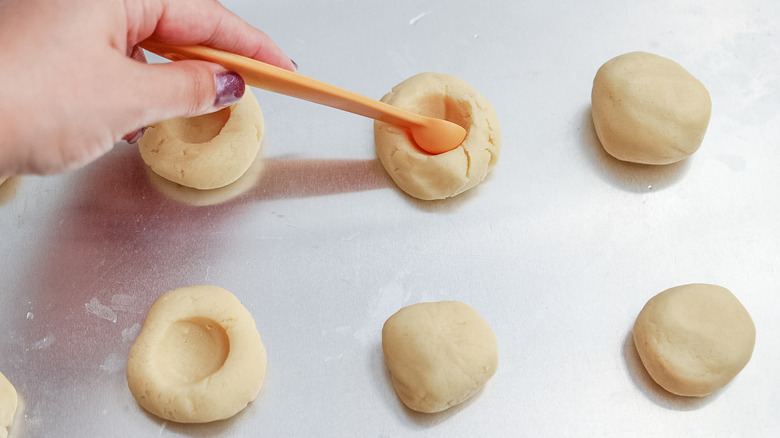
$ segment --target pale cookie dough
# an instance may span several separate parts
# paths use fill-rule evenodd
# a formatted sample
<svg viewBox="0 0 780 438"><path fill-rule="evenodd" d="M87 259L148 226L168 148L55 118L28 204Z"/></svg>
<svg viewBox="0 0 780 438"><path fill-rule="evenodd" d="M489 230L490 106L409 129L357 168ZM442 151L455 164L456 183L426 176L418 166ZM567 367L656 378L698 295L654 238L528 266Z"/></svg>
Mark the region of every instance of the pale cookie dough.
<svg viewBox="0 0 780 438"><path fill-rule="evenodd" d="M660 56L643 52L632 52L614 58L603 65L598 71L593 82L592 95L592 117L597 135L606 151L619 160L639 163L660 165L677 162L692 154L700 147L710 120L711 104L709 93L702 83L676 62Z"/></svg>
<svg viewBox="0 0 780 438"><path fill-rule="evenodd" d="M439 412L463 402L479 390L496 371L498 360L496 336L488 324L473 308L461 302L453 301L417 303L403 308L389 318L384 325L382 333L382 344L385 362L390 372L392 383L399 397L406 406L413 410L428 413Z"/></svg>
<svg viewBox="0 0 780 438"><path fill-rule="evenodd" d="M742 370L752 356L755 340L755 327L749 314L735 296L727 289L720 286L705 284L689 284L668 289L649 300L637 317L633 331L634 342L642 362L650 375L658 384L671 393L684 396L705 396L721 388Z"/></svg>
<svg viewBox="0 0 780 438"><path fill-rule="evenodd" d="M12 425L17 407L18 401L17 393L14 387L1 372L0 375L0 438L6 438L8 435L8 430Z"/></svg>
<svg viewBox="0 0 780 438"><path fill-rule="evenodd" d="M265 168L264 154L265 148L263 143L257 157L244 174L235 181L225 186L209 190L202 190L184 186L173 182L158 175L147 166L146 173L152 186L168 198L194 206L207 206L221 204L237 198L245 194L256 186Z"/></svg>
<svg viewBox="0 0 780 438"><path fill-rule="evenodd" d="M219 287L205 285L179 288L165 293L151 306L142 329L130 351L127 366L127 378L129 389L139 404L149 412L167 420L183 423L202 423L229 418L245 408L257 395L264 379L266 367L266 352L252 316L233 294Z"/></svg>
<svg viewBox="0 0 780 438"><path fill-rule="evenodd" d="M213 189L225 186L235 181L243 175L257 157L264 131L264 121L261 109L253 93L248 88L238 103L213 113L190 118L181 118L164 121L149 127L139 141L139 150L144 161L158 175L181 185L198 189Z"/></svg>
<svg viewBox="0 0 780 438"><path fill-rule="evenodd" d="M407 130L376 120L374 127L376 152L385 169L399 187L413 197L425 200L442 199L458 195L482 182L498 160L501 147L500 126L495 112L488 100L462 80L450 75L435 73L421 73L400 83L382 98L382 102L423 115L446 119L467 129L467 137L460 146L453 150L437 155L428 154L417 147Z"/></svg>

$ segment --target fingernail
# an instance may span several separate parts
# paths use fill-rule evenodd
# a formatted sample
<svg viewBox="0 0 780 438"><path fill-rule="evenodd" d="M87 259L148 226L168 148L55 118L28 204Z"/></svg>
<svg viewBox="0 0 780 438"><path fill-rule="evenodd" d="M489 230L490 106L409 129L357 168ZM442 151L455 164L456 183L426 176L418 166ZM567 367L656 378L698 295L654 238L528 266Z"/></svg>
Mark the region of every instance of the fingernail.
<svg viewBox="0 0 780 438"><path fill-rule="evenodd" d="M145 131L146 127L139 129L124 136L122 139L131 144L137 143L143 135Z"/></svg>
<svg viewBox="0 0 780 438"><path fill-rule="evenodd" d="M243 79L238 73L226 71L215 74L215 84L216 94L214 104L217 107L222 107L231 105L239 101L242 97L245 91L245 84Z"/></svg>
<svg viewBox="0 0 780 438"><path fill-rule="evenodd" d="M136 45L131 49L130 58L132 59L143 63L147 63L147 60L143 51L138 45Z"/></svg>
<svg viewBox="0 0 780 438"><path fill-rule="evenodd" d="M292 63L294 67L296 72L297 72L299 68L297 63L292 59L289 59L291 63Z"/></svg>

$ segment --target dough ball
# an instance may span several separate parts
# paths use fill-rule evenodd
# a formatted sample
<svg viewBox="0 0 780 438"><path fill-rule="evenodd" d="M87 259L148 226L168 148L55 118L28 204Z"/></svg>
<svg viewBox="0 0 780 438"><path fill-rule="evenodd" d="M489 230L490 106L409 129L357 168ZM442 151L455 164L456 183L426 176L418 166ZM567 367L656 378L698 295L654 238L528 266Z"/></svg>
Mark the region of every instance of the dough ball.
<svg viewBox="0 0 780 438"><path fill-rule="evenodd" d="M8 430L12 425L17 407L18 401L17 393L14 387L1 372L0 375L0 438L6 438L8 435Z"/></svg>
<svg viewBox="0 0 780 438"><path fill-rule="evenodd" d="M463 402L479 390L496 371L498 359L496 337L489 325L473 308L461 302L452 301L416 304L403 308L389 318L384 325L382 333L382 344L385 362L390 372L392 383L402 402L412 410L429 413L438 412Z"/></svg>
<svg viewBox="0 0 780 438"><path fill-rule="evenodd" d="M748 363L753 351L755 340L755 327L748 312L730 291L720 286L704 284L689 284L668 289L649 300L637 317L633 331L634 342L642 362L650 375L658 384L671 393L684 396L705 396L723 387Z"/></svg>
<svg viewBox="0 0 780 438"><path fill-rule="evenodd" d="M261 109L253 93L248 88L241 100L235 104L213 113L190 118L169 119L149 127L139 141L139 148L142 158L153 171L164 178L184 186L200 189L212 189L225 186L235 181L245 173L257 156L264 133L264 121Z"/></svg>
<svg viewBox="0 0 780 438"><path fill-rule="evenodd" d="M500 126L495 112L488 100L462 80L450 75L435 73L421 73L400 83L380 100L386 103L421 115L445 119L464 127L468 135L461 145L453 150L437 155L431 155L418 148L406 129L378 121L374 125L376 152L385 169L399 187L413 197L425 200L442 199L460 194L482 182L498 160L501 147Z"/></svg>
<svg viewBox="0 0 780 438"><path fill-rule="evenodd" d="M160 193L173 200L194 206L205 206L216 205L233 200L247 193L256 186L265 168L264 153L265 149L263 143L257 157L244 174L235 181L225 186L208 190L201 190L180 185L158 175L147 166L146 171L150 183Z"/></svg>
<svg viewBox="0 0 780 438"><path fill-rule="evenodd" d="M645 52L632 52L614 58L603 65L596 74L592 90L592 116L596 132L605 150L619 160L647 164L670 164L686 158L698 149L706 132L711 112L711 102L709 94L704 85L678 64L666 58Z"/></svg>
<svg viewBox="0 0 780 438"><path fill-rule="evenodd" d="M167 420L183 423L202 423L229 418L245 408L257 395L264 379L266 367L266 352L252 316L233 294L219 287L203 285L179 288L165 293L151 306L140 334L131 348L127 364L127 379L129 388L139 405L153 414Z"/></svg>

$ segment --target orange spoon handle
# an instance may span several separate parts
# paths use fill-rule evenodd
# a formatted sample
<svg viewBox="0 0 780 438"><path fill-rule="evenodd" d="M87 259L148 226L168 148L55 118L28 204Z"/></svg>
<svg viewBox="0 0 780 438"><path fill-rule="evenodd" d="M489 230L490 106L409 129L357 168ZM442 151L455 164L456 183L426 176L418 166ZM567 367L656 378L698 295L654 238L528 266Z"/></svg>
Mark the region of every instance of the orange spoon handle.
<svg viewBox="0 0 780 438"><path fill-rule="evenodd" d="M153 40L147 40L139 45L149 51L171 60L196 59L214 62L241 75L247 84L265 90L298 98L356 114L406 128L414 132L431 126L428 118L326 83L271 65L249 58L204 46L171 46L159 43ZM418 144L422 149L435 154L444 152L455 148L462 142L466 135L466 130L453 123L443 121L455 127L448 127L451 131L459 129L463 132L458 142L442 139L443 146ZM437 120L437 125L443 124ZM461 131L456 131L458 137Z"/></svg>

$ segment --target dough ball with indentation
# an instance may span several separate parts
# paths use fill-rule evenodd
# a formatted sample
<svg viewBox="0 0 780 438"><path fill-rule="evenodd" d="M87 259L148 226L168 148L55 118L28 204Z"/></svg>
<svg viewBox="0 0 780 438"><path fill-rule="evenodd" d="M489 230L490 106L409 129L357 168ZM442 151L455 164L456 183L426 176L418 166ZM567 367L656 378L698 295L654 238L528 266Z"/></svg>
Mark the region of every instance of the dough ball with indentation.
<svg viewBox="0 0 780 438"><path fill-rule="evenodd" d="M219 287L205 285L179 288L165 293L151 306L141 331L130 351L127 364L127 381L131 392L139 404L151 413L167 420L183 423L202 423L229 418L245 408L257 395L263 382L266 368L266 352L251 314L232 293Z"/></svg>
<svg viewBox="0 0 780 438"><path fill-rule="evenodd" d="M258 155L264 131L264 121L261 109L251 90L247 89L240 101L233 105L212 113L190 118L170 119L148 127L139 141L139 149L143 159L154 172L167 179L181 185L198 189L211 189L223 187L235 181L245 173Z"/></svg>
<svg viewBox="0 0 780 438"><path fill-rule="evenodd" d="M479 390L495 373L498 360L497 341L494 333L488 324L472 307L456 300L415 304L401 309L385 322L382 333L382 344L385 362L390 372L393 386L402 402L412 410L429 413L439 412L463 402Z"/></svg>
<svg viewBox="0 0 780 438"><path fill-rule="evenodd" d="M592 95L592 117L597 135L604 149L611 155L619 160L647 164L663 165L680 161L694 153L701 145L710 119L711 109L710 95L702 83L676 62L660 56L643 52L632 52L614 58L603 65L598 71L593 82Z"/></svg>
<svg viewBox="0 0 780 438"><path fill-rule="evenodd" d="M2 373L0 373L0 438L6 438L8 435L8 429L12 426L18 403L18 398L17 393L14 387Z"/></svg>
<svg viewBox="0 0 780 438"><path fill-rule="evenodd" d="M413 197L425 200L442 199L458 195L482 182L498 161L501 147L500 127L496 113L487 99L461 79L454 76L437 73L421 73L400 83L382 98L383 102L421 115L445 119L464 127L467 131L467 136L461 145L453 150L437 155L432 155L419 149L406 129L375 120L374 128L376 152L385 169L399 187Z"/></svg>
<svg viewBox="0 0 780 438"><path fill-rule="evenodd" d="M752 355L756 335L754 323L747 311L735 296L727 289L720 286L705 284L689 284L668 289L649 300L637 317L633 331L634 342L642 362L650 375L658 384L671 393L684 396L705 396L723 387L745 367Z"/></svg>

